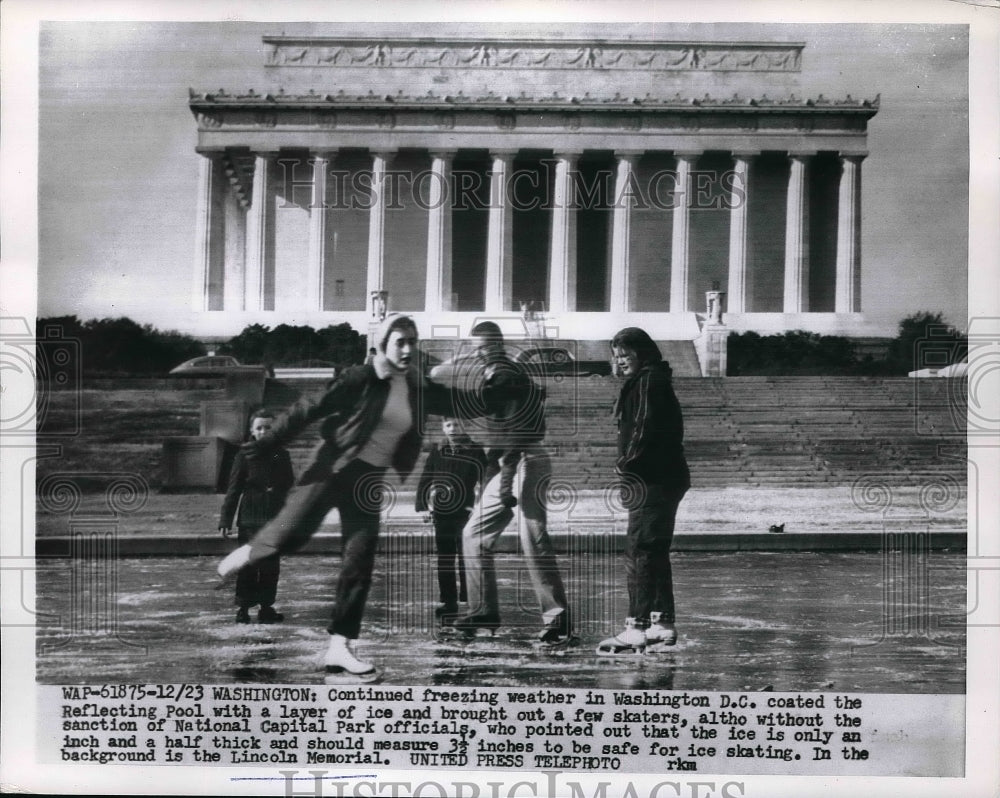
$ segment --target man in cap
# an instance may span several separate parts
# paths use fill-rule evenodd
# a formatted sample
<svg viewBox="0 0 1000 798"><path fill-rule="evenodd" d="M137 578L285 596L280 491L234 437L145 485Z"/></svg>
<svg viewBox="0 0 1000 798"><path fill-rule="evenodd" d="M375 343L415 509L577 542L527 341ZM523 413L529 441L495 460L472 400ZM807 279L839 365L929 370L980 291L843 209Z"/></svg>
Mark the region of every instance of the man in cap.
<svg viewBox="0 0 1000 798"><path fill-rule="evenodd" d="M477 436L482 437L494 467L489 469L477 502L463 531L463 549L470 611L453 622L453 627L470 635L484 631L489 634L501 625L494 551L500 535L514 517L513 506L519 506L524 521L519 526L521 549L542 614L543 626L537 640L542 647L557 647L575 643L566 595L547 530L546 488L551 477L551 461L543 442L545 434L545 389L532 380L521 365L507 357L501 328L493 321L482 321L472 328L473 357L456 358L431 370L430 378L444 385L469 389L461 393L477 404L467 412L463 401L456 402L456 412L467 417L485 417Z"/></svg>

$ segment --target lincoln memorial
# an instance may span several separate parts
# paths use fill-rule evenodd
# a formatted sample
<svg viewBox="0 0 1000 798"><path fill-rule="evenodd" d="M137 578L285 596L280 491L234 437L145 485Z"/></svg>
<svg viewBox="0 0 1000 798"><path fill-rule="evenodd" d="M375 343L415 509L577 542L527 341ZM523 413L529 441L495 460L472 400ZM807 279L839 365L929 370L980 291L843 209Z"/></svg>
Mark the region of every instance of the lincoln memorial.
<svg viewBox="0 0 1000 798"><path fill-rule="evenodd" d="M801 95L797 85L809 44L796 41L679 41L647 39L324 37L266 36L255 85L192 88L188 105L197 122L199 166L194 299L198 310L239 314L261 321L323 325L343 321L365 330L378 305L415 314L425 335L434 326L464 335L474 319L533 312L566 339L603 341L624 324L642 325L660 340L692 340L712 317L734 330L802 329L848 334L861 319L861 172L867 149L867 123L878 111L879 97Z"/></svg>

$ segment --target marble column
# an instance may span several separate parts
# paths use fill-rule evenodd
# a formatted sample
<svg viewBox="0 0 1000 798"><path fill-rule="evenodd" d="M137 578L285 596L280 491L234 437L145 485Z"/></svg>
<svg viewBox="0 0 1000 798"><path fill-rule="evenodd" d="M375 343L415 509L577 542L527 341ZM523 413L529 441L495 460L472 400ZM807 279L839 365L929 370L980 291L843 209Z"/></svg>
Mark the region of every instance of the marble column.
<svg viewBox="0 0 1000 798"><path fill-rule="evenodd" d="M310 204L309 231L309 241L305 299L307 311L323 311L325 301L324 292L327 252L327 181L330 164L336 156L336 150L323 150L315 153L313 157L312 180L312 200Z"/></svg>
<svg viewBox="0 0 1000 798"><path fill-rule="evenodd" d="M556 163L551 229L549 280L549 311L556 314L576 311L577 252L576 231L576 212L573 185L573 172L580 153L560 153L555 153Z"/></svg>
<svg viewBox="0 0 1000 798"><path fill-rule="evenodd" d="M384 284L385 218L385 176L388 165L395 152L372 151L372 195L369 216L366 307L371 318L376 312L371 292L387 289Z"/></svg>
<svg viewBox="0 0 1000 798"><path fill-rule="evenodd" d="M495 151L491 153L490 194L488 217L487 250L485 284L485 311L492 313L508 311L512 305L512 209L507 189L510 180L515 151Z"/></svg>
<svg viewBox="0 0 1000 798"><path fill-rule="evenodd" d="M731 313L747 313L747 278L749 227L749 202L750 190L749 183L753 159L759 152L734 152L733 183L730 194L730 229L727 298L727 311Z"/></svg>
<svg viewBox="0 0 1000 798"><path fill-rule="evenodd" d="M670 304L670 313L689 312L688 290L689 276L689 238L691 182L691 169L700 156L701 152L676 152L677 174L673 215L671 261Z"/></svg>
<svg viewBox="0 0 1000 798"><path fill-rule="evenodd" d="M218 264L221 240L220 219L218 215L220 193L223 189L222 160L222 152L209 151L200 153L195 236L195 250L192 295L193 308L198 311L211 311L210 281L214 265Z"/></svg>
<svg viewBox="0 0 1000 798"><path fill-rule="evenodd" d="M636 163L641 156L641 152L616 152L616 167L613 206L609 311L613 313L628 312L631 308L630 294L631 284L631 261L630 252L632 188Z"/></svg>
<svg viewBox="0 0 1000 798"><path fill-rule="evenodd" d="M453 309L451 301L452 287L452 214L450 184L451 168L455 150L431 151L431 175L428 198L428 223L426 269L425 310L429 312L449 311Z"/></svg>
<svg viewBox="0 0 1000 798"><path fill-rule="evenodd" d="M271 208L273 200L270 184L271 178L270 172L274 152L259 151L255 153L251 206L248 214L247 225L245 306L247 311L270 310L265 293L266 275L273 253L269 252L270 227L273 223Z"/></svg>
<svg viewBox="0 0 1000 798"><path fill-rule="evenodd" d="M784 273L783 313L808 313L809 277L809 204L808 167L811 155L805 154L789 153L790 169L787 191Z"/></svg>
<svg viewBox="0 0 1000 798"><path fill-rule="evenodd" d="M841 155L841 172L838 196L838 222L836 264L835 313L852 313L860 311L860 261L861 239L861 164L865 155Z"/></svg>
<svg viewBox="0 0 1000 798"><path fill-rule="evenodd" d="M247 210L236 191L231 188L225 192L224 205L224 295L223 306L225 310L242 311L246 309L245 298L246 279L245 265Z"/></svg>

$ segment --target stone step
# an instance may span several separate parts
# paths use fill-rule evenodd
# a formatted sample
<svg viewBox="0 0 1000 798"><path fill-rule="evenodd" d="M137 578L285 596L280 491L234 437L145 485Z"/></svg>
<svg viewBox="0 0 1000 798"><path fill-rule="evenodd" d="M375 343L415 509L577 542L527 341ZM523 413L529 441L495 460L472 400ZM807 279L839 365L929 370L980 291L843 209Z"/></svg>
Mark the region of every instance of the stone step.
<svg viewBox="0 0 1000 798"><path fill-rule="evenodd" d="M952 394L943 386L932 388L915 409L913 381L839 378L748 378L702 379L677 376L673 382L685 416L685 447L695 484L808 484L847 481L866 471L896 469L965 475L963 462L938 455L938 446L955 439L915 434L933 429L934 423L947 432L955 431ZM552 450L554 475L571 477L575 484L604 487L613 481L613 466L617 453L614 423L609 414L621 383L611 378L589 378L575 381L548 381L547 442ZM317 440L315 436L294 444L294 457L304 463ZM323 389L314 384L296 384L288 387L311 391ZM431 434L428 443L440 437Z"/></svg>

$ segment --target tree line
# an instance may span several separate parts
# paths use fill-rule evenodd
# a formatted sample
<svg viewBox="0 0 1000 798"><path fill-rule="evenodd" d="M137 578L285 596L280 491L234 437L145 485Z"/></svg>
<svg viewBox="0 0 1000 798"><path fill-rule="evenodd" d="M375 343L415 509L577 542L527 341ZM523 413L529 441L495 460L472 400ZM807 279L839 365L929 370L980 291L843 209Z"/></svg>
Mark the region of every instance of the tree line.
<svg viewBox="0 0 1000 798"><path fill-rule="evenodd" d="M882 357L859 351L859 341L847 337L821 335L798 330L777 335L763 336L753 332L731 333L728 338L727 376L906 376L909 372L928 367L937 368L964 360L968 350L967 336L944 322L941 313L922 311L906 317L899 323L896 337L888 341Z"/></svg>
<svg viewBox="0 0 1000 798"><path fill-rule="evenodd" d="M967 355L967 336L943 322L942 313L918 312L900 321L896 337L888 342L884 357L858 353L858 341L846 337L820 335L799 330L766 337L753 332L731 333L728 339L728 376L757 376L856 375L883 376L902 375L925 366L942 366L962 360ZM126 317L97 319L81 322L76 316L40 317L37 328L40 337L45 329L57 328L63 338L79 340L80 372L83 376L161 376L184 361L208 353L204 341L175 331L161 331L148 324L142 325ZM272 327L260 324L250 325L215 349L216 353L231 355L246 364L260 364L272 367L292 366L323 361L340 368L364 361L366 339L345 322L317 330L309 326L279 325Z"/></svg>
<svg viewBox="0 0 1000 798"><path fill-rule="evenodd" d="M78 373L85 377L104 376L162 376L184 361L207 354L206 344L195 337L175 331L162 331L148 324L142 325L127 317L80 320L74 315L38 318L36 329L40 339L46 330L56 330L64 340L79 341L79 346L71 349L79 355ZM274 367L299 364L309 361L325 361L340 367L363 361L365 353L365 339L346 322L316 330L308 326L279 325L273 328L258 324L247 326L238 334L216 348L216 353L232 355L244 364L262 364Z"/></svg>

